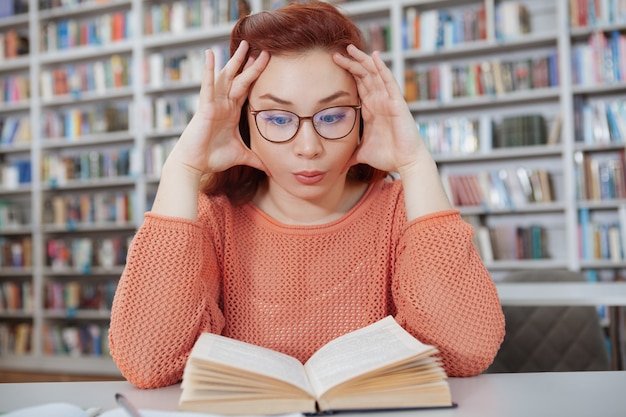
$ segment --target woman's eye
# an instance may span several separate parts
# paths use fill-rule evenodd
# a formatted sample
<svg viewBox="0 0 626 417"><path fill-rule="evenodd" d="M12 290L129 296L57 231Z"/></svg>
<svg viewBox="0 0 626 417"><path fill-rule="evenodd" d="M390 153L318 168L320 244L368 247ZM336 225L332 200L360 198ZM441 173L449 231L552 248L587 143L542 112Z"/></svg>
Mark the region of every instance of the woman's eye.
<svg viewBox="0 0 626 417"><path fill-rule="evenodd" d="M280 126L287 125L291 123L292 123L293 117L288 116L284 115L275 115L267 118L266 121L269 123Z"/></svg>
<svg viewBox="0 0 626 417"><path fill-rule="evenodd" d="M323 123L328 124L332 124L340 122L345 116L345 114L343 113L338 113L334 114L326 114L320 115L319 119L318 120Z"/></svg>

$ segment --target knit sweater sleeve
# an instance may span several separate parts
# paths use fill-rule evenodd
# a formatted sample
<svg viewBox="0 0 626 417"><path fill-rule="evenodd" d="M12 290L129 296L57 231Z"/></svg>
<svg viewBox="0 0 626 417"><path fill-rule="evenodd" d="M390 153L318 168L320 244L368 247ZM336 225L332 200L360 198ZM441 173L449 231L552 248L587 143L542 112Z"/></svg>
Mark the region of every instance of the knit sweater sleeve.
<svg viewBox="0 0 626 417"><path fill-rule="evenodd" d="M449 376L472 376L484 371L492 362L504 337L504 318L495 286L472 241L473 228L463 221L457 210L449 210L422 217L406 225L398 246L396 265L393 281L393 293L397 311L396 320L422 342L434 345L438 348L445 369Z"/></svg>
<svg viewBox="0 0 626 417"><path fill-rule="evenodd" d="M220 333L224 325L224 318L219 306L220 283L214 244L207 238L207 227L200 222L165 217L146 213L143 223L136 234L128 250L126 266L118 284L112 308L109 340L111 355L122 374L128 381L141 388L153 388L166 386L179 382L189 353L199 334L204 331Z"/></svg>

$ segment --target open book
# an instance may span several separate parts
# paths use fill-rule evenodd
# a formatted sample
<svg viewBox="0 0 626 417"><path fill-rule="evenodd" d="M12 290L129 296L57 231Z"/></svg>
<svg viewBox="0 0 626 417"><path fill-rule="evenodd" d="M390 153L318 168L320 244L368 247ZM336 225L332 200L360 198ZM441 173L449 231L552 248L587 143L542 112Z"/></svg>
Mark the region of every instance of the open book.
<svg viewBox="0 0 626 417"><path fill-rule="evenodd" d="M193 348L184 371L179 410L233 415L250 414L312 413L345 410L387 409L453 406L446 375L437 358L432 355L438 352L434 347L421 343L401 327L392 317L388 316L378 322L335 339L320 348L304 365L293 357L268 349L210 333L202 334Z"/></svg>

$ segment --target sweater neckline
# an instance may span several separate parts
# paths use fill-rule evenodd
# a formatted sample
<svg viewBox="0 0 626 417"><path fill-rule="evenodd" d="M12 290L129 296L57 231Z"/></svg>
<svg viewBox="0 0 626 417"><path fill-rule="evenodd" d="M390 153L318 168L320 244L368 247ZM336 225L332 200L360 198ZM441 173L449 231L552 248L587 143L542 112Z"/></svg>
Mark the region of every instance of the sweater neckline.
<svg viewBox="0 0 626 417"><path fill-rule="evenodd" d="M328 229L332 229L347 222L351 222L354 219L358 218L358 214L365 210L370 206L373 199L369 197L380 190L382 186L382 181L378 181L369 184L364 193L355 205L341 217L332 221L326 223L311 225L296 225L286 224L278 221L263 211L251 202L246 203L243 208L246 213L253 221L258 222L274 229L300 231L304 230L317 231Z"/></svg>

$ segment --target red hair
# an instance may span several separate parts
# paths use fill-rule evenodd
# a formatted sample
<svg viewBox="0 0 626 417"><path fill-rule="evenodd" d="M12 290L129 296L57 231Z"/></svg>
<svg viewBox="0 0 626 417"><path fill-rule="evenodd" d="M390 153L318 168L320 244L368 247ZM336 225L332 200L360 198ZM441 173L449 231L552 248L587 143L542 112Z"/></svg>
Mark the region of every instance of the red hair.
<svg viewBox="0 0 626 417"><path fill-rule="evenodd" d="M348 17L338 11L336 7L325 2L315 0L305 3L294 3L273 11L265 11L241 18L235 25L231 33L230 50L231 57L243 39L250 44L249 55L256 58L263 50L267 51L272 55L307 51L318 48L332 52L344 53L348 45L353 44L359 49L363 49L364 43L361 31Z"/></svg>
<svg viewBox="0 0 626 417"><path fill-rule="evenodd" d="M296 3L271 11L265 11L240 18L236 23L232 31L230 41L230 57L234 54L242 40L246 40L249 44L248 56L256 58L263 50L273 55L279 55L293 53L301 53L315 49L321 49L332 53L337 52L345 55L347 46L352 44L363 51L364 42L362 34L357 26L334 6L322 1L313 0L305 3ZM206 175L202 183L202 188L207 195L224 194L235 204L242 204L252 200L258 187L267 177L264 172L248 166L235 166L223 172ZM386 173L364 164L360 164L349 168L348 177L365 182L371 182L383 178ZM246 112L247 103L243 106L240 118L240 132L245 145L250 146L249 126Z"/></svg>

